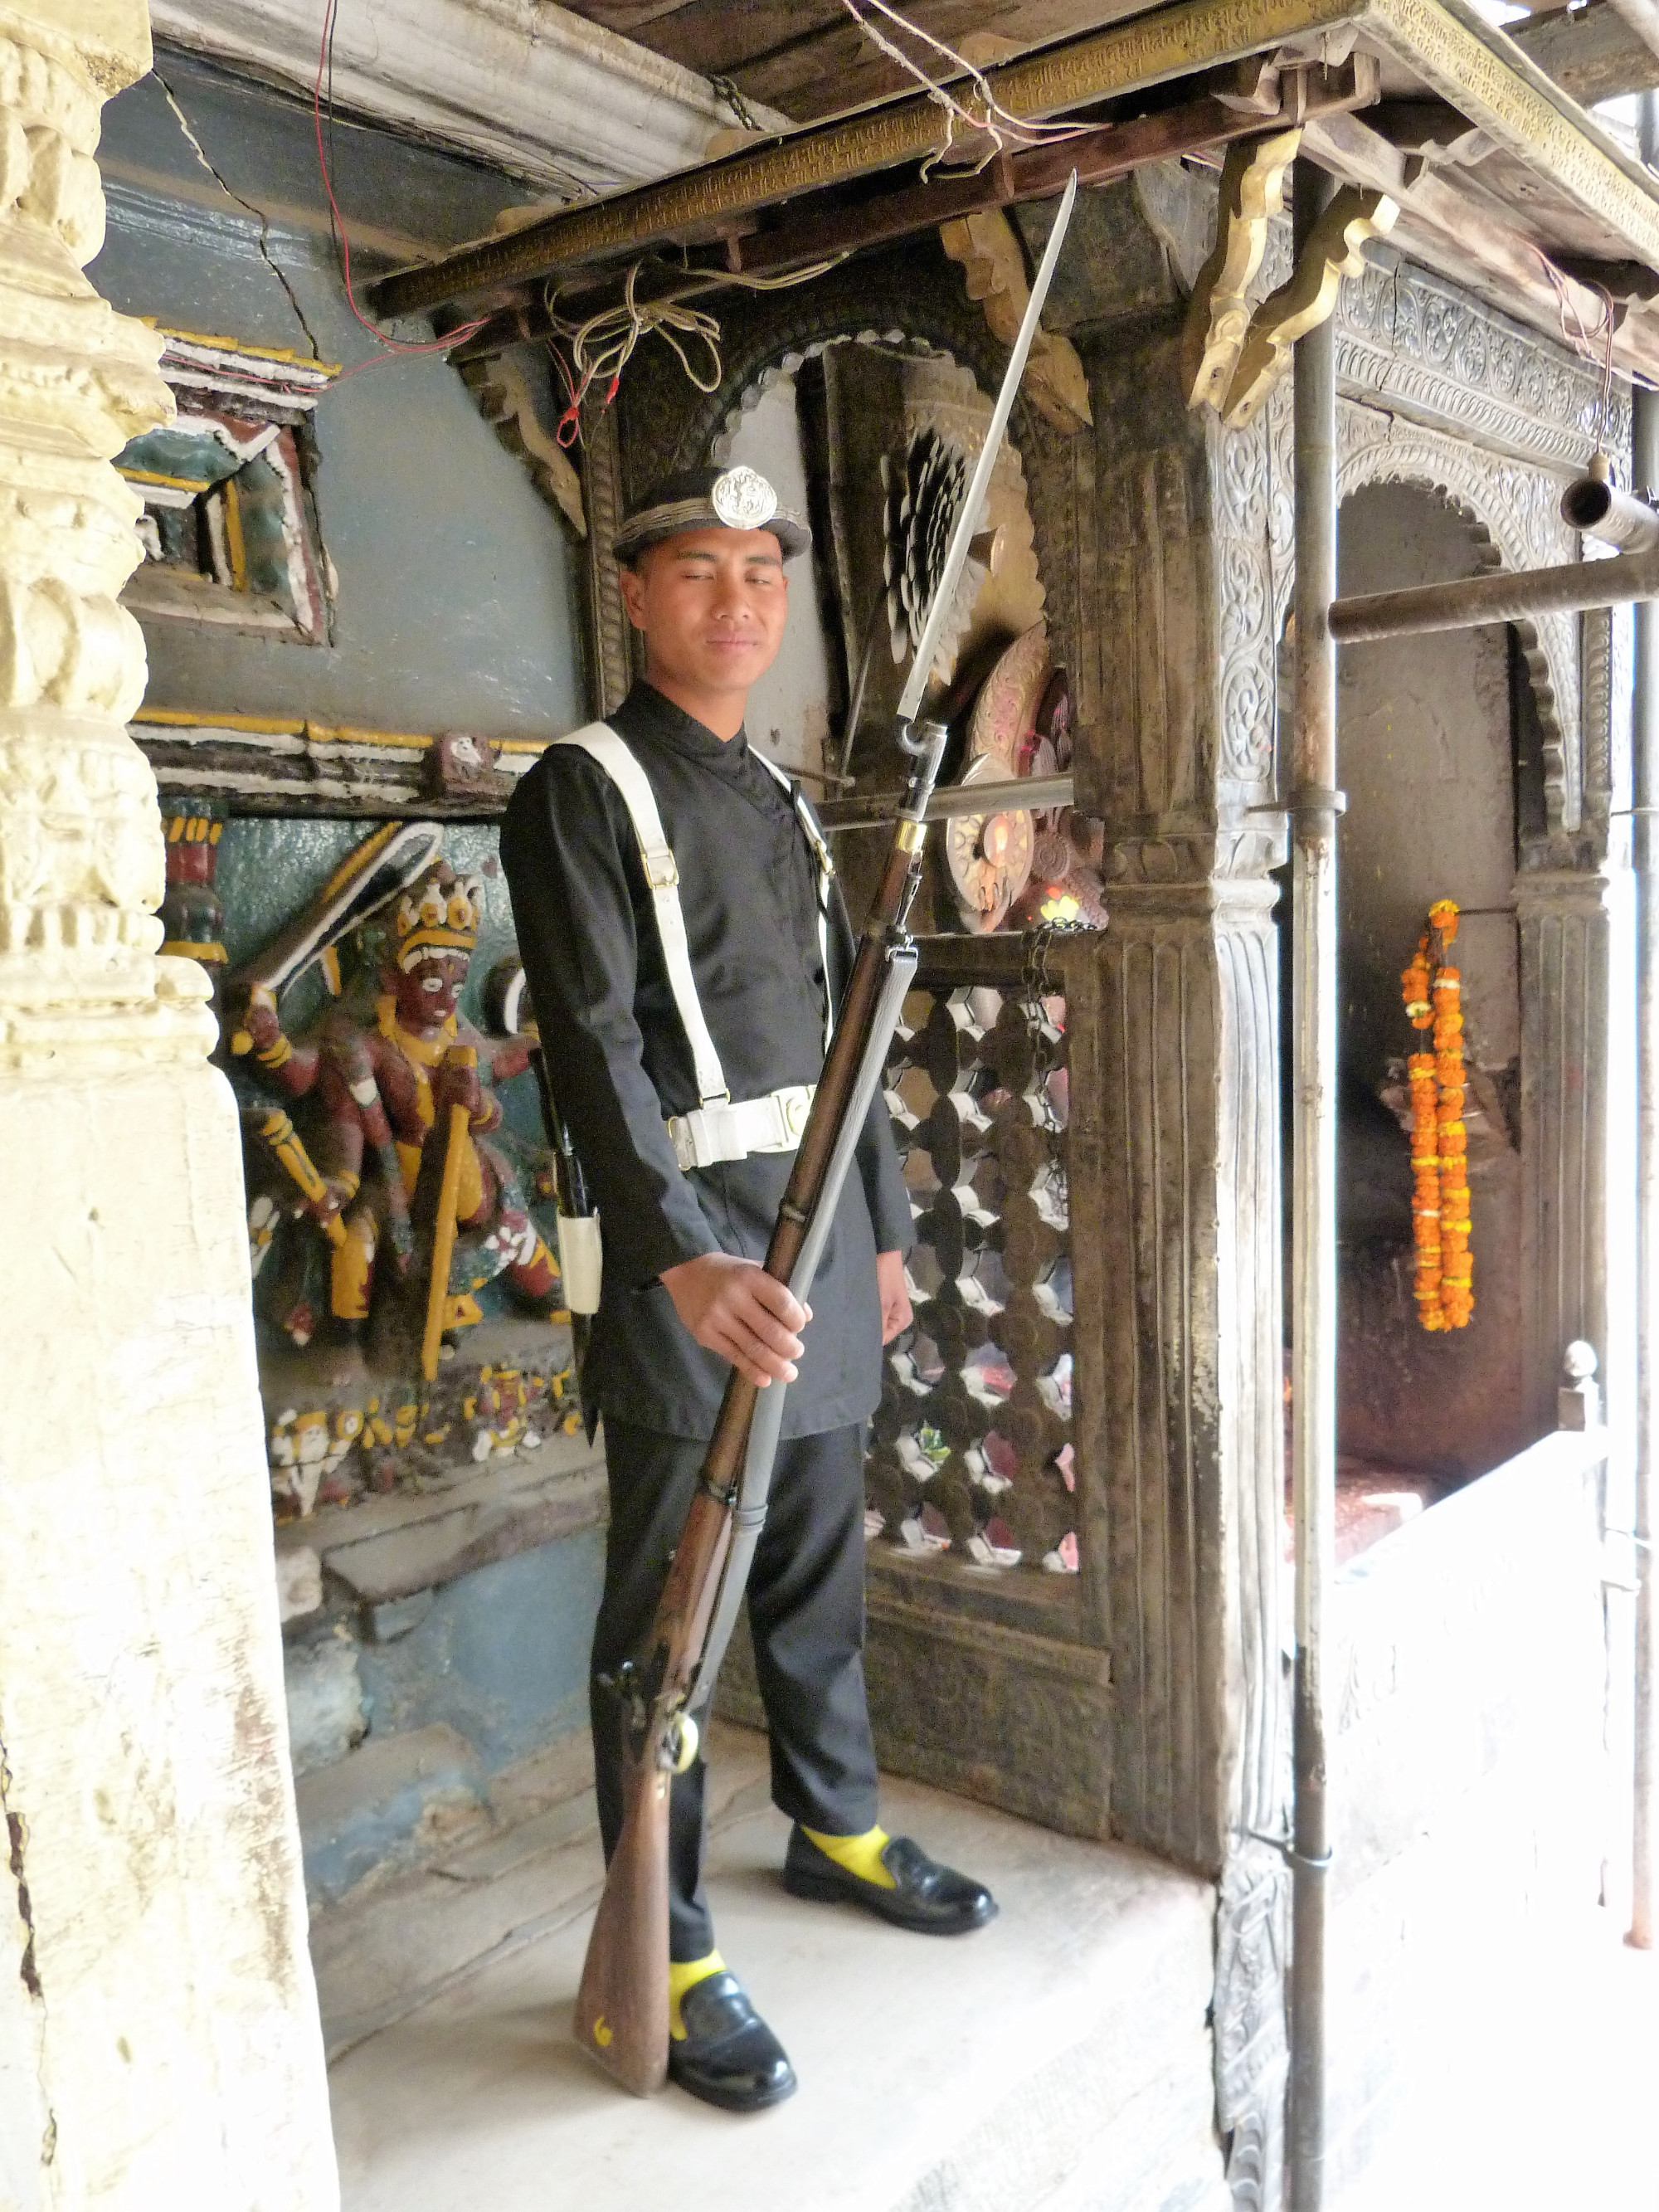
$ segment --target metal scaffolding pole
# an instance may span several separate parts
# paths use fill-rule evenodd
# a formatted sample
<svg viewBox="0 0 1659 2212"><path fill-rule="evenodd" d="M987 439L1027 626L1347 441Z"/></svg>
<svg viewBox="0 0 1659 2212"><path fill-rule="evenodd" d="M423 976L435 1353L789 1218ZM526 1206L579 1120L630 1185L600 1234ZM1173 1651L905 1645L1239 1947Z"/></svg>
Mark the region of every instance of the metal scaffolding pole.
<svg viewBox="0 0 1659 2212"><path fill-rule="evenodd" d="M1330 610L1329 631L1339 645L1518 620L1547 611L1578 611L1659 598L1659 550L1593 562L1577 562L1544 569L1513 571L1339 599Z"/></svg>
<svg viewBox="0 0 1659 2212"><path fill-rule="evenodd" d="M1653 1948L1656 1905L1655 1819L1659 1793L1659 1743L1656 1743L1656 1666L1659 1652L1652 1548L1656 1462L1659 1458L1659 1394L1654 1366L1659 1346L1659 836L1656 836L1655 811L1659 805L1659 608L1650 599L1635 609L1632 793L1636 922L1638 1136L1637 1180L1638 1277L1636 1480L1633 1522L1637 1593L1633 1719L1632 1897L1629 1942L1638 1948ZM1650 497L1659 483L1659 393L1638 388L1633 396L1633 479ZM1643 99L1640 118L1642 158L1651 165L1659 153L1659 96L1650 91Z"/></svg>
<svg viewBox="0 0 1659 2212"><path fill-rule="evenodd" d="M1328 319L1297 342L1294 355L1296 788L1291 799L1294 836L1292 883L1292 1073L1293 1115L1291 1444L1295 1546L1294 1781L1288 2155L1290 2212L1321 2212L1325 2145L1325 1910L1328 1861L1325 1705L1321 1674L1324 1601L1334 1565L1336 1340L1335 1178L1337 1021L1337 837L1335 647L1328 623L1336 582L1334 320ZM1308 161L1297 161L1294 181L1295 238L1299 256L1334 188Z"/></svg>

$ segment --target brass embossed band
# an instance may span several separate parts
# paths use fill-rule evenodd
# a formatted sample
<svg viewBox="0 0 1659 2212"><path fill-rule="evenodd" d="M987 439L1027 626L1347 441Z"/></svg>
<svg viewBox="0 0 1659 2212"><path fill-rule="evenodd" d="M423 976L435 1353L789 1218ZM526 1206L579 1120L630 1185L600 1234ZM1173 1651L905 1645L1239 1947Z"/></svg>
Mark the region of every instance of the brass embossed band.
<svg viewBox="0 0 1659 2212"><path fill-rule="evenodd" d="M486 241L382 280L372 296L380 313L407 313L488 289L533 279L554 269L669 235L806 191L923 157L942 141L941 110L924 95L888 104L592 204L556 215L501 240ZM988 73L998 100L1012 112L1032 119L1246 56L1311 30L1338 27L1357 12L1342 0L1180 0L1180 3Z"/></svg>
<svg viewBox="0 0 1659 2212"><path fill-rule="evenodd" d="M1604 144L1595 119L1575 120L1574 106L1518 48L1505 55L1500 46L1512 44L1458 5L1443 6L1436 0L1374 0L1364 19L1377 40L1421 75L1530 169L1550 179L1627 240L1643 261L1659 262L1659 201L1633 159L1622 155L1611 140Z"/></svg>
<svg viewBox="0 0 1659 2212"><path fill-rule="evenodd" d="M1535 172L1559 185L1626 239L1641 258L1659 263L1659 204L1638 173L1528 62L1466 12L1458 0L1181 0L1133 20L988 72L998 100L1012 113L1036 119L1223 64L1318 32L1352 25L1429 81ZM381 314L406 313L539 277L558 269L709 226L790 196L921 158L940 143L940 109L923 96L892 101L612 198L555 215L500 240L485 240L381 280L372 296Z"/></svg>

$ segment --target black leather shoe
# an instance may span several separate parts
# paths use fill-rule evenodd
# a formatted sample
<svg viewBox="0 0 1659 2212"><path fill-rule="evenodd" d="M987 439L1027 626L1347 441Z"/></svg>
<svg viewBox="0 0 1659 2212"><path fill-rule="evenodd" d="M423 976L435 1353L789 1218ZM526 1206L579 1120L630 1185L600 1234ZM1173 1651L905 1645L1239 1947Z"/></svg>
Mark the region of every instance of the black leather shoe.
<svg viewBox="0 0 1659 2212"><path fill-rule="evenodd" d="M738 1979L729 1972L720 1972L696 1983L681 2000L681 2017L687 2032L685 2039L670 2040L669 2076L691 2094L712 2105L733 2112L759 2112L793 2094L798 2081L785 2052L770 2030L755 2012Z"/></svg>
<svg viewBox="0 0 1659 2212"><path fill-rule="evenodd" d="M953 1936L985 1924L997 1915L996 1903L984 1886L932 1860L911 1838L891 1838L881 1850L880 1860L896 1883L890 1889L860 1878L839 1866L797 1825L789 1839L783 1873L784 1886L792 1894L822 1901L852 1901L900 1927L919 1932Z"/></svg>

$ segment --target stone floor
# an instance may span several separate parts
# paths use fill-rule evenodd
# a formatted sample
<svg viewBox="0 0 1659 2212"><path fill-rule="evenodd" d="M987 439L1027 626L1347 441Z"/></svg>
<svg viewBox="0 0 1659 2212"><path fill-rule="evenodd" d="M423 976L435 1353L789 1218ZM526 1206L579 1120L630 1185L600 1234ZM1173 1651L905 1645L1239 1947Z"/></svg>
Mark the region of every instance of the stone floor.
<svg viewBox="0 0 1659 2212"><path fill-rule="evenodd" d="M567 1800L319 1917L313 1940L329 2042L345 2212L1230 2212L1210 2128L1211 1892L1135 1852L1073 1842L912 1784L884 1784L884 1818L992 1881L1003 1906L994 1926L957 1943L908 1937L854 1912L787 1899L775 1880L787 1830L769 1803L761 1739L723 1728L714 1745L710 1886L724 1948L788 2045L803 2082L798 2097L772 2114L732 2121L670 2090L647 2106L618 2094L574 2047L568 2018L599 1875L592 1799L577 1771ZM1419 2100L1393 2120L1363 2181L1333 2196L1332 2212L1654 2212L1659 2206L1659 1958L1624 1948L1619 1916L1588 1908L1449 1948L1437 1988L1423 2008Z"/></svg>
<svg viewBox="0 0 1659 2212"><path fill-rule="evenodd" d="M1212 2126L1208 2034L1213 1896L1207 1887L1133 1851L1075 1842L911 1784L884 1784L884 1820L991 1882L1003 1909L990 1929L949 1943L906 1935L848 1909L790 1900L776 1881L787 1826L769 1805L761 1739L727 1729L716 1731L710 1889L722 1948L790 2050L803 2086L775 2112L734 2121L670 2089L645 2105L618 2094L574 2046L568 2021L600 1869L586 1796L319 1919L314 1945L333 2060L332 2090L345 2212L629 2212L672 2204L675 2212L1226 2212Z"/></svg>

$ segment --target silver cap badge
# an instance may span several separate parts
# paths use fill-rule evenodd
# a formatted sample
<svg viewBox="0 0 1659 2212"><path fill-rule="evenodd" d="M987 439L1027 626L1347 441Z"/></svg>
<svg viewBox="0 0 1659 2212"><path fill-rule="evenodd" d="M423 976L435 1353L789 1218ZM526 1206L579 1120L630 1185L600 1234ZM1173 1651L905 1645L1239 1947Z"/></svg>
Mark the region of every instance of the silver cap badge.
<svg viewBox="0 0 1659 2212"><path fill-rule="evenodd" d="M714 509L723 525L738 529L760 529L771 520L778 507L778 495L769 481L757 471L744 464L727 468L714 482L709 495Z"/></svg>

